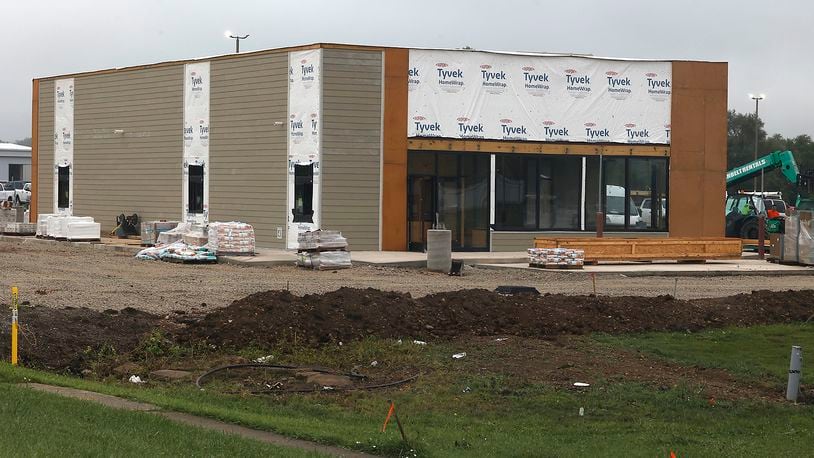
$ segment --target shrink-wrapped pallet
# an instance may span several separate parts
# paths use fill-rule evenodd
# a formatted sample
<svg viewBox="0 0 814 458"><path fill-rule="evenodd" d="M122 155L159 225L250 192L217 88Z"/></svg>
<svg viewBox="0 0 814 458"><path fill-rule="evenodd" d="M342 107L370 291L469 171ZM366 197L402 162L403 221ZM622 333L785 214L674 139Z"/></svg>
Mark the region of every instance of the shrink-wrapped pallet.
<svg viewBox="0 0 814 458"><path fill-rule="evenodd" d="M72 241L89 240L96 240L100 239L101 233L100 223L84 221L70 221L66 223L65 238Z"/></svg>
<svg viewBox="0 0 814 458"><path fill-rule="evenodd" d="M241 255L253 255L255 252L255 234L252 226L246 223L240 222L214 222L209 224L208 235L208 242L207 246L218 256Z"/></svg>

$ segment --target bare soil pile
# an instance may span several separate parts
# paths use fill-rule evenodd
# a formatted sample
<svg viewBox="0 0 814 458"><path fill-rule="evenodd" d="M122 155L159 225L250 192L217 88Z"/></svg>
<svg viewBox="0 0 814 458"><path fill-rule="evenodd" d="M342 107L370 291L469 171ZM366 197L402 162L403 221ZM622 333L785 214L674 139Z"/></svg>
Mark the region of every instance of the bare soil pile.
<svg viewBox="0 0 814 458"><path fill-rule="evenodd" d="M68 307L61 309L46 307L25 307L20 310L19 354L21 364L31 367L43 367L70 371L77 373L86 366L86 361L94 358L100 352L114 352L120 354L130 352L137 346L144 335L154 329L161 320L157 316L131 308L126 308L120 311L112 310L101 312L85 308ZM3 311L3 334L4 338L0 339L0 354L6 360L10 352L10 313L7 309Z"/></svg>
<svg viewBox="0 0 814 458"><path fill-rule="evenodd" d="M540 337L597 332L614 333L697 330L709 327L733 326L800 321L814 316L814 294L810 291L769 292L760 291L723 298L686 301L676 300L669 296L649 297L611 297L548 295L502 295L486 290L466 290L435 294L415 299L408 294L367 289L342 288L331 293L296 296L284 291L271 291L253 294L206 315L180 331L178 338L187 342L203 340L220 347L271 346L279 342L318 345L330 342L350 341L367 337L432 339L471 335L511 334L521 336Z"/></svg>

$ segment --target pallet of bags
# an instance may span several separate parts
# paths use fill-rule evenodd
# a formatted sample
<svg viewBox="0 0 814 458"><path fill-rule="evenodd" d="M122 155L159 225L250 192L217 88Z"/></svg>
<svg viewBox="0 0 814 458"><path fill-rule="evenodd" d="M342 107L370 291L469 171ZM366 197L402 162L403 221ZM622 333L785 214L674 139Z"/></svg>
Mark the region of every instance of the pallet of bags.
<svg viewBox="0 0 814 458"><path fill-rule="evenodd" d="M584 250L563 248L531 248L527 250L529 257L529 265L532 267L539 267L553 269L582 269L584 265Z"/></svg>
<svg viewBox="0 0 814 458"><path fill-rule="evenodd" d="M255 255L255 234L252 226L246 223L240 222L214 222L209 224L208 235L208 247L218 256L228 256L251 255Z"/></svg>
<svg viewBox="0 0 814 458"><path fill-rule="evenodd" d="M57 216L54 214L38 214L37 219L36 233L34 234L38 237L46 237L47 235L48 223L48 219L53 216Z"/></svg>
<svg viewBox="0 0 814 458"><path fill-rule="evenodd" d="M313 268L320 270L331 270L342 269L351 267L351 255L349 251L336 250L334 251L323 251L316 253L318 259Z"/></svg>

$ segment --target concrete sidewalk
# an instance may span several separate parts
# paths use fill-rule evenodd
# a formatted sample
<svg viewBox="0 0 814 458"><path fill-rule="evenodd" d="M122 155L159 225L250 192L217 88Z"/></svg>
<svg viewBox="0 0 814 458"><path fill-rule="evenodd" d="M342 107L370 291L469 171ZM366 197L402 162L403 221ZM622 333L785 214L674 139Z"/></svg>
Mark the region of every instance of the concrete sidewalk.
<svg viewBox="0 0 814 458"><path fill-rule="evenodd" d="M265 443L339 457L373 457L370 455L334 446L330 446L288 437L267 431L253 429L204 417L179 412L164 410L157 406L152 404L137 402L118 397L95 392L66 387L35 383L23 383L21 386L38 391L90 402L95 402L110 408L132 411L145 412L155 414L176 422L223 433L235 435Z"/></svg>

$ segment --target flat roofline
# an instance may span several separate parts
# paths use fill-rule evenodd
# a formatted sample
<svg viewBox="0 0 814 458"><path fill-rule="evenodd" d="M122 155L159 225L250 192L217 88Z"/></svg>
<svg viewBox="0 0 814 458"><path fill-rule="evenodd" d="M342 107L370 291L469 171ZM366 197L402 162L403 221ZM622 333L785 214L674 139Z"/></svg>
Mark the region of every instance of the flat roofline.
<svg viewBox="0 0 814 458"><path fill-rule="evenodd" d="M205 61L213 61L284 52L314 49L350 49L365 50L408 49L444 51L477 52L496 54L541 57L573 57L602 60L630 61L671 62L693 62L728 63L724 61L711 61L676 59L648 59L626 58L596 56L589 54L567 53L533 52L490 50L485 50L470 48L434 48L368 45L364 44L329 43L317 43L289 46L238 53L232 53L143 64L54 75L34 78L34 80L45 81L66 78L87 76L125 71L131 71Z"/></svg>

